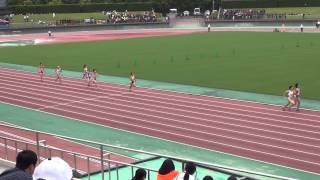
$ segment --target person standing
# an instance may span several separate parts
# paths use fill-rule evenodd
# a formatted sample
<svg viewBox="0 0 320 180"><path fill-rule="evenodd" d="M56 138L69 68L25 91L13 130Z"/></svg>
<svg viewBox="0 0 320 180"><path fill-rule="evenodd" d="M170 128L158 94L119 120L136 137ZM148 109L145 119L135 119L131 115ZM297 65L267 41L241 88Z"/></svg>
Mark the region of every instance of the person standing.
<svg viewBox="0 0 320 180"><path fill-rule="evenodd" d="M51 37L52 35L52 31L50 30L48 30L48 36Z"/></svg>
<svg viewBox="0 0 320 180"><path fill-rule="evenodd" d="M300 26L300 32L303 32L304 31L304 27L302 23Z"/></svg>
<svg viewBox="0 0 320 180"><path fill-rule="evenodd" d="M208 27L208 32L212 31L211 30L211 24L209 22Z"/></svg>

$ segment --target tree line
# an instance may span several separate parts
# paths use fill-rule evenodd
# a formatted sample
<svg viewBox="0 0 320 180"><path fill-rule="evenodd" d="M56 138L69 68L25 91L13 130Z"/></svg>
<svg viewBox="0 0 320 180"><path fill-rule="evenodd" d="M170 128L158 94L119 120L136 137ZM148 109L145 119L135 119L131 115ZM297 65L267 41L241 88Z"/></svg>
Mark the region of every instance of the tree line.
<svg viewBox="0 0 320 180"><path fill-rule="evenodd" d="M74 4L85 4L106 3L133 3L142 2L151 3L159 5L166 7L183 9L192 6L196 7L205 5L209 7L209 6L212 7L212 0L137 0L87 0L8 0L8 4L9 6L22 5L53 5ZM213 0L217 3L222 0Z"/></svg>

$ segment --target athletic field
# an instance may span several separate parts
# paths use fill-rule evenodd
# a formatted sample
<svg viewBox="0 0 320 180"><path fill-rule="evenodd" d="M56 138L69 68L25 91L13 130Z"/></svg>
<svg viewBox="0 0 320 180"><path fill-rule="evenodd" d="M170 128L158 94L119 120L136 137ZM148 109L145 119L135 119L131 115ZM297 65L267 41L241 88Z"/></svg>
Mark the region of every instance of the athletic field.
<svg viewBox="0 0 320 180"><path fill-rule="evenodd" d="M86 64L92 68L96 68L100 74L126 77L132 71L136 72L138 79L142 79L206 87L279 95L290 85L297 82L301 84L304 98L320 100L320 96L318 92L320 88L319 69L320 63L318 59L320 52L319 33L283 33L261 32L228 32L206 33L200 32L186 35L180 35L161 37L153 37L106 41L84 42L64 44L42 45L0 49L0 61L10 63L37 66L41 61L48 67L54 67L58 65L67 70L81 71L82 65ZM138 37L126 32L118 35ZM70 37L71 40L75 40L81 36ZM103 34L97 34L95 36L106 36Z"/></svg>
<svg viewBox="0 0 320 180"><path fill-rule="evenodd" d="M36 130L115 145L128 148L137 149L183 158L219 164L232 167L294 178L315 180L319 178L319 166L320 112L320 107L318 91L320 84L318 68L320 64L317 58L320 54L317 30L308 27L305 33L298 33L298 28L289 29L293 33L247 32L255 29L232 29L246 32L225 32L223 28L211 29L216 32L207 33L205 28L184 30L176 29L129 30L53 33L53 37L48 37L47 33L34 34L0 35L0 43L19 47L0 47L0 86L0 107L1 121ZM280 97L287 86L297 82L301 84L304 98L312 100L303 100L301 112L282 111L279 105L286 103L286 98ZM90 87L81 79L83 63L95 68L100 72L98 87ZM128 162L135 162L144 158L139 154L111 150L114 159L123 159ZM79 153L88 153L97 154L97 148L69 143ZM138 87L131 92L128 91L128 76L131 71L136 73ZM53 69L59 65L64 69L62 85L54 81ZM36 69L40 62L46 64L46 74L42 83ZM79 169L84 172L89 172L83 159L75 160L69 157L68 163L72 165L74 160L80 163ZM45 137L52 147L64 148L52 137ZM11 134L34 140L32 135L24 137L24 133L12 130ZM99 169L98 163L93 161L91 166L94 171ZM214 176L224 180L229 176L223 174ZM152 163L152 168L158 168L162 162ZM212 172L201 171L201 177ZM273 31L270 27L257 31ZM98 174L91 179L100 179Z"/></svg>

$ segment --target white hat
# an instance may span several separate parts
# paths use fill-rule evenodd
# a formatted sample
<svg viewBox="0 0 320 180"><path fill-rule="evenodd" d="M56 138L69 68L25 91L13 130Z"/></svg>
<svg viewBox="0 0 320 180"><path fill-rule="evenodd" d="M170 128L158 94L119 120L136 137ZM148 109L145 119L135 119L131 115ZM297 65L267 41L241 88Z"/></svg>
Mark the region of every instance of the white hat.
<svg viewBox="0 0 320 180"><path fill-rule="evenodd" d="M52 157L50 160L50 158L43 161L36 167L33 175L33 179L36 180L40 178L42 179L49 180L71 180L72 178L72 170L71 168L65 161L58 157Z"/></svg>

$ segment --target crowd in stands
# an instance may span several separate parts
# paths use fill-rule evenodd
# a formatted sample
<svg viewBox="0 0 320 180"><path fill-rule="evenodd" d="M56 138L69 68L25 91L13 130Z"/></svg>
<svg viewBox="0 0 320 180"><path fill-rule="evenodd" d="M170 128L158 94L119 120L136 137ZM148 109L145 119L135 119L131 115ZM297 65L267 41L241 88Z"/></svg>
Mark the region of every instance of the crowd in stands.
<svg viewBox="0 0 320 180"><path fill-rule="evenodd" d="M148 23L157 22L157 20L156 13L153 11L146 11L142 14L135 14L131 13L126 10L125 12L116 12L118 11L106 12L104 11L103 13L107 16L106 21L107 19L107 23L115 23L113 24L120 23Z"/></svg>
<svg viewBox="0 0 320 180"><path fill-rule="evenodd" d="M33 14L22 14L23 20L24 23L41 24L47 25L50 26L69 25L84 24L111 24L132 23L153 23L158 22L159 19L154 11L146 11L140 14L128 12L127 10L124 12L118 12L115 10L110 12L106 11L101 12L105 15L105 18L97 19L93 17L89 17L81 20L67 19L59 19L55 20L56 13L52 13L52 20L51 20L47 22L43 20L35 21L33 20L32 15ZM13 17L17 15L11 14L6 16L3 18L10 22L13 22Z"/></svg>
<svg viewBox="0 0 320 180"><path fill-rule="evenodd" d="M44 160L37 166L38 157L37 157L36 153L30 150L24 150L19 152L16 158L16 165L14 168L4 171L0 176L0 180L70 180L75 177L76 174L71 168L65 161L58 157L54 157ZM174 163L171 159L166 159L161 166L158 172L156 180L198 180L196 171L197 169L195 164L191 162L187 162L184 167L184 171L182 172L176 171ZM146 180L147 174L145 169L140 168L136 170L135 174L132 180ZM205 176L202 180L213 180L212 176ZM236 176L230 176L227 180L237 180Z"/></svg>
<svg viewBox="0 0 320 180"><path fill-rule="evenodd" d="M222 14L222 18L228 20L237 20L242 19L240 20L247 19L261 19L265 17L266 13L267 12L263 9L260 10L256 9L223 9Z"/></svg>

